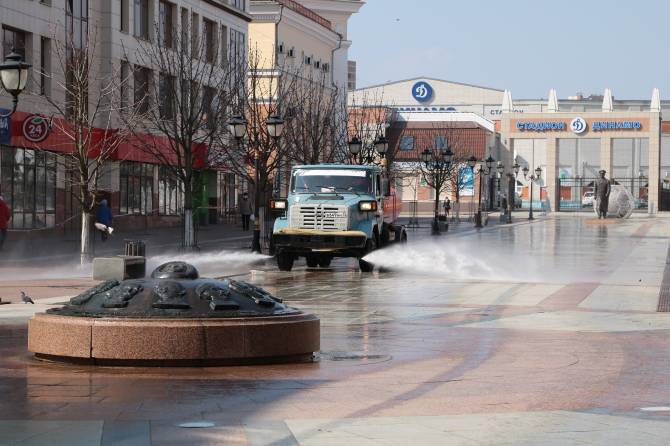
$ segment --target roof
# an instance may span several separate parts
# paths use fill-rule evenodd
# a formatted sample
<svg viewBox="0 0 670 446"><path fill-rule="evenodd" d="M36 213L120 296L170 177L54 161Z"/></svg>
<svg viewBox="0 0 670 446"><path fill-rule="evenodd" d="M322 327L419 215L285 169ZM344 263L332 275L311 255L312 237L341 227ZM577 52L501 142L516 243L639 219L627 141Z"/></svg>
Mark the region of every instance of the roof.
<svg viewBox="0 0 670 446"><path fill-rule="evenodd" d="M393 84L421 80L429 80L433 81L442 82L476 88L480 88L490 90L498 91L502 93L505 91L501 89L483 86L460 82L453 81L426 76L415 77L406 79L390 81L385 83L377 84L358 88L349 92L353 93L362 90L373 88L381 87Z"/></svg>
<svg viewBox="0 0 670 446"><path fill-rule="evenodd" d="M275 0L276 2L313 21L317 23L330 30L334 30L331 22L323 17L312 10L293 0Z"/></svg>

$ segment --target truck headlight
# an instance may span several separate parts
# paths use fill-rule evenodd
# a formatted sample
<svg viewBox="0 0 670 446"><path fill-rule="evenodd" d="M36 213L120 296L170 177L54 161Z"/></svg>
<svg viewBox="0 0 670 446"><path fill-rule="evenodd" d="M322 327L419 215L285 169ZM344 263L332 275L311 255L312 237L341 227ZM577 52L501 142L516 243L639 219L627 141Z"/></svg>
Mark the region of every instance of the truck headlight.
<svg viewBox="0 0 670 446"><path fill-rule="evenodd" d="M363 201L359 202L359 210L364 212L375 211L377 210L377 202L375 201Z"/></svg>
<svg viewBox="0 0 670 446"><path fill-rule="evenodd" d="M270 203L270 208L273 210L279 211L283 211L287 209L287 200L271 200Z"/></svg>

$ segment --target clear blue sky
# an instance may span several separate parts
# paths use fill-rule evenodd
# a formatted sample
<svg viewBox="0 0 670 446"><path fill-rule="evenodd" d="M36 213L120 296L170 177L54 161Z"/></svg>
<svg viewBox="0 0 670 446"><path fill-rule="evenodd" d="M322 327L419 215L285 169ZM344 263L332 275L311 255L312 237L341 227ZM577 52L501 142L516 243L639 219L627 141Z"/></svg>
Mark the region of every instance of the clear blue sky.
<svg viewBox="0 0 670 446"><path fill-rule="evenodd" d="M348 56L358 64L358 87L420 76L426 76L503 89L511 89L514 98L545 98L552 87L557 89L559 97L564 98L577 92L601 94L604 88L611 88L616 99L649 99L653 87L659 87L663 98L670 98L670 0L560 0L556 1L518 0L366 0L366 4L349 20L349 37L353 42Z"/></svg>

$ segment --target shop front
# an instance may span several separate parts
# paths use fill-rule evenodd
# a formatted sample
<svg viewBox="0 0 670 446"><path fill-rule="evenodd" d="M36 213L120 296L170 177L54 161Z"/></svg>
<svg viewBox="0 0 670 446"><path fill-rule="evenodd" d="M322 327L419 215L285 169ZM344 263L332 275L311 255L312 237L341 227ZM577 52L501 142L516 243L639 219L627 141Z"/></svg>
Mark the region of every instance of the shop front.
<svg viewBox="0 0 670 446"><path fill-rule="evenodd" d="M576 113L503 113L500 127L501 139L501 154L506 165L513 165L515 160L522 167L527 166L532 173L538 166L543 174L535 183L532 200L533 205L554 211L576 210L589 207L592 202L594 183L600 169L604 169L608 178L629 190L635 199L635 208L652 214L659 211L661 171L670 171L670 166L664 166L666 157L661 156L661 133L660 112L582 112ZM519 173L516 184L517 190L521 196L528 195L530 180Z"/></svg>

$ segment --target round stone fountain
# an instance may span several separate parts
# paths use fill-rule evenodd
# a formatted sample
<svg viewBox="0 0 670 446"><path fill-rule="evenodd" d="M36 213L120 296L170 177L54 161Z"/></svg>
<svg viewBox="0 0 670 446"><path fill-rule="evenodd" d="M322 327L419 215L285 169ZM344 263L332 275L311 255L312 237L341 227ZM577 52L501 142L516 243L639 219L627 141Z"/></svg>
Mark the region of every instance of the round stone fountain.
<svg viewBox="0 0 670 446"><path fill-rule="evenodd" d="M218 365L309 361L320 346L320 323L317 317L287 306L281 300L259 287L242 281L199 278L198 272L192 265L182 262L169 262L158 267L149 278L119 281L108 280L71 299L67 305L36 314L29 322L28 349L42 359L110 365Z"/></svg>

